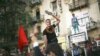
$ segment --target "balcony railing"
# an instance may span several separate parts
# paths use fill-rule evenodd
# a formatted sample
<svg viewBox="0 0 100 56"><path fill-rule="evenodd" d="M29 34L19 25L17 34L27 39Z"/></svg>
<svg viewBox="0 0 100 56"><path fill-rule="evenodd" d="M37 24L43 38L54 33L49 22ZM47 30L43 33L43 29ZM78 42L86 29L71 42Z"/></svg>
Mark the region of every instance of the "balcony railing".
<svg viewBox="0 0 100 56"><path fill-rule="evenodd" d="M88 6L88 0L79 0L77 1L76 1L72 3L69 4L69 10L72 11L83 8Z"/></svg>

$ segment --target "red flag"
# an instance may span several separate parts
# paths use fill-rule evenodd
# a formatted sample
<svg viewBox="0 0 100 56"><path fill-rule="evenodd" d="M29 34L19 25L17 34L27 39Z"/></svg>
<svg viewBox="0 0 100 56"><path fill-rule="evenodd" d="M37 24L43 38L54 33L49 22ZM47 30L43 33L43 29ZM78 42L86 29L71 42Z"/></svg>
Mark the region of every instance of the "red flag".
<svg viewBox="0 0 100 56"><path fill-rule="evenodd" d="M23 27L21 24L18 31L19 38L18 36L18 47L21 52L22 52L24 47L27 45L28 45L28 41Z"/></svg>

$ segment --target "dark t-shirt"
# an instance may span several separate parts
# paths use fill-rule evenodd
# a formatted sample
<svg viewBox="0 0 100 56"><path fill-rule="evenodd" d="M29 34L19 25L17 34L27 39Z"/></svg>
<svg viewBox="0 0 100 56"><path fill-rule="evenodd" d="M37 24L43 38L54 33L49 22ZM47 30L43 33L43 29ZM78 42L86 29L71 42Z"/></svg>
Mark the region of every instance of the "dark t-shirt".
<svg viewBox="0 0 100 56"><path fill-rule="evenodd" d="M56 37L56 33L55 32L49 33L51 32L47 32L46 28L43 32L44 33L42 34L47 36L48 44L51 43L56 42L57 44L58 41ZM50 26L55 28L57 26L55 25Z"/></svg>

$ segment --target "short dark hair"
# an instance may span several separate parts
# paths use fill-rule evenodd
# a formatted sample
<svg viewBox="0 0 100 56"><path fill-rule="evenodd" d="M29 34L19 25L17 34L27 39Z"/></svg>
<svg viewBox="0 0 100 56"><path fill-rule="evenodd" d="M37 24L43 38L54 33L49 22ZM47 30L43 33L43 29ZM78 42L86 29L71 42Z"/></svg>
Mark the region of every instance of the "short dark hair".
<svg viewBox="0 0 100 56"><path fill-rule="evenodd" d="M52 21L50 19L46 19L45 21L49 21L47 20Z"/></svg>
<svg viewBox="0 0 100 56"><path fill-rule="evenodd" d="M72 15L73 16L75 16L74 12Z"/></svg>
<svg viewBox="0 0 100 56"><path fill-rule="evenodd" d="M51 54L49 53L52 52L57 56L63 56L63 51L59 45L60 44L55 43L51 43L53 44L49 44L47 47L46 52L47 54Z"/></svg>
<svg viewBox="0 0 100 56"><path fill-rule="evenodd" d="M71 44L74 45L75 45L75 43Z"/></svg>

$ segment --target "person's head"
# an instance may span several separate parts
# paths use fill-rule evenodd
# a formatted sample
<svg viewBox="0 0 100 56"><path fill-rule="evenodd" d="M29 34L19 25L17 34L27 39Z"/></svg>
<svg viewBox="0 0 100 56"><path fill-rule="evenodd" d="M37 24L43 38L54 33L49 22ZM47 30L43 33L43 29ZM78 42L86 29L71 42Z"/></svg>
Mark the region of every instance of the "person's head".
<svg viewBox="0 0 100 56"><path fill-rule="evenodd" d="M75 15L73 12L72 16L74 17Z"/></svg>
<svg viewBox="0 0 100 56"><path fill-rule="evenodd" d="M51 44L48 45L46 50L47 56L63 56L63 50L61 48L58 44L53 44L55 43Z"/></svg>
<svg viewBox="0 0 100 56"><path fill-rule="evenodd" d="M72 46L75 47L77 46L73 43Z"/></svg>
<svg viewBox="0 0 100 56"><path fill-rule="evenodd" d="M45 20L47 27L51 26L51 20L50 19L46 19L46 22Z"/></svg>

